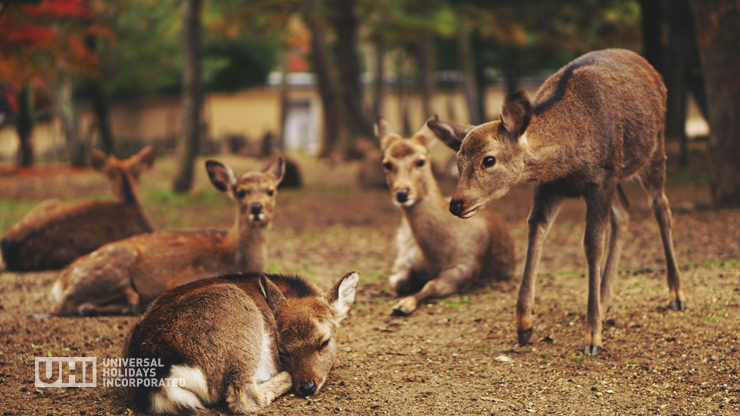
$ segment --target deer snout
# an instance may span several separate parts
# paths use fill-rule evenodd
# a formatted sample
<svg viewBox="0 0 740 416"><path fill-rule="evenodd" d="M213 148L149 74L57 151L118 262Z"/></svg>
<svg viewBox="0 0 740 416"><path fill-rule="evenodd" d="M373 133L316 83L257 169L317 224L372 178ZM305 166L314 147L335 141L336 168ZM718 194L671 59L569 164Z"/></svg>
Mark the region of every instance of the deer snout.
<svg viewBox="0 0 740 416"><path fill-rule="evenodd" d="M402 190L398 190L395 192L396 198L399 203L403 203L407 201L408 199L409 194L409 190L407 189L400 189Z"/></svg>
<svg viewBox="0 0 740 416"><path fill-rule="evenodd" d="M261 213L263 206L261 203L254 203L250 205L250 208L251 214L255 215L259 215Z"/></svg>
<svg viewBox="0 0 740 416"><path fill-rule="evenodd" d="M464 202L460 200L451 200L449 207L449 211L454 215L458 217L462 215L463 211Z"/></svg>
<svg viewBox="0 0 740 416"><path fill-rule="evenodd" d="M315 381L311 380L308 381L302 382L301 382L298 387L298 391L301 395L306 396L310 396L316 393L316 385Z"/></svg>

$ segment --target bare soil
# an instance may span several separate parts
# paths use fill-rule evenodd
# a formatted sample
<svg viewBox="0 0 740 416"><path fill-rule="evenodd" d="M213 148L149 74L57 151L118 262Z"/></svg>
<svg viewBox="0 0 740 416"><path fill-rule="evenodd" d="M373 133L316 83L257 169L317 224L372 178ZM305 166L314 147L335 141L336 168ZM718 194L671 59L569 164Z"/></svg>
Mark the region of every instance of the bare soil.
<svg viewBox="0 0 740 416"><path fill-rule="evenodd" d="M259 413L266 415L384 414L423 415L476 414L591 414L740 415L740 209L712 211L703 157L693 153L689 170L672 170L666 193L674 207L673 230L689 310L682 312L669 311L663 257L658 230L638 183L624 184L632 205L632 217L613 302L604 331L605 349L596 357L581 355L587 291L586 264L581 242L584 231L584 202L568 201L547 240L537 283L535 332L529 345L520 348L515 341L514 310L518 278L429 303L409 317L389 317L395 300L386 283L395 254L394 232L401 218L387 191L356 188L353 163L327 170L308 158L299 158L307 185L301 189L280 191L269 253L269 271L301 274L327 288L347 271L358 270L362 276L353 312L340 329L338 360L322 393L307 400L289 393ZM58 272L17 274L5 272L0 275L0 410L6 415L81 415L134 414L120 388L34 388L34 356L120 357L123 339L137 317L58 318L43 315L49 307L46 295ZM165 159L141 179L143 204L160 229L228 228L233 220L233 203L210 187L203 172L198 169L197 190L186 196L168 192L173 163ZM0 233L4 231L44 198L57 197L70 200L108 196L106 181L93 171L55 176L46 175L11 175L0 177ZM495 205L511 228L517 245L520 277L526 244L526 218L531 200L531 186L518 187ZM220 158L241 173L258 162L226 156ZM443 186L449 192L455 185L450 181Z"/></svg>

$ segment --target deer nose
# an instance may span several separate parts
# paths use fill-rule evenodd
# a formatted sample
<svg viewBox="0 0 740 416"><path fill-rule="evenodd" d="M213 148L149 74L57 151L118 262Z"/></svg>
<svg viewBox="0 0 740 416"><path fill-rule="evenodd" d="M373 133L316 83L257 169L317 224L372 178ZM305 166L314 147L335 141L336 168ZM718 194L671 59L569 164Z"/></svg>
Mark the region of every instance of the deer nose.
<svg viewBox="0 0 740 416"><path fill-rule="evenodd" d="M399 203L403 203L407 201L408 199L409 190L407 189L403 189L401 190L397 190L396 193L396 198Z"/></svg>
<svg viewBox="0 0 740 416"><path fill-rule="evenodd" d="M312 380L305 382L301 382L298 389L300 394L304 396L308 396L313 395L316 391L316 383Z"/></svg>
<svg viewBox="0 0 740 416"><path fill-rule="evenodd" d="M256 215L260 214L261 211L263 206L262 205L261 203L254 203L250 205L251 214Z"/></svg>
<svg viewBox="0 0 740 416"><path fill-rule="evenodd" d="M463 205L464 205L463 201L459 200L451 200L449 207L449 211L454 215L456 216L460 216L462 214L463 210Z"/></svg>

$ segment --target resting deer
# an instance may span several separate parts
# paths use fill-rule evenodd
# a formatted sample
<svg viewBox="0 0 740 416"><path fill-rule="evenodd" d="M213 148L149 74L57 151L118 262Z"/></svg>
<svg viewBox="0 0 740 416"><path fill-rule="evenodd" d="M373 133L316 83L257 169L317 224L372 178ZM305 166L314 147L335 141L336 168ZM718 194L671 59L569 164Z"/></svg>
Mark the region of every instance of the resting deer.
<svg viewBox="0 0 740 416"><path fill-rule="evenodd" d="M443 123L432 117L427 124L439 138L458 152L459 181L448 209L461 218L471 218L479 208L504 195L515 183L527 181L536 183L533 206L529 216L529 238L526 262L517 302L516 321L520 345L527 343L533 331L534 282L544 241L564 198L584 197L587 207L584 246L588 263L588 306L586 320L585 353L597 354L602 346L602 324L612 298L612 288L629 220L629 205L618 181L631 178L640 179L660 229L666 260L671 309L685 310L685 298L681 289L671 234L671 215L664 191L665 170L664 125L666 106L666 89L659 74L639 55L626 50L610 49L586 54L567 65L545 81L539 90L532 106L524 93L515 93L505 99L500 120L476 126ZM604 269L600 268L608 223L612 229Z"/></svg>
<svg viewBox="0 0 740 416"><path fill-rule="evenodd" d="M235 224L229 232L207 231L184 232L180 231L157 232L136 236L106 245L76 261L63 270L52 288L51 297L56 303L50 313L57 315L72 315L137 313L164 292L174 287L221 273L237 271L263 271L266 265L267 235L274 215L276 188L284 174L283 158L278 158L266 171L247 173L237 178L229 167L210 159L205 165L211 182L218 190L231 196L237 204Z"/></svg>
<svg viewBox="0 0 740 416"><path fill-rule="evenodd" d="M87 201L75 203L63 203L56 199L48 200L33 209L17 224L8 230L0 240L0 248L6 269L16 271L51 269L64 267L79 257L89 253L105 244L135 235L153 231L154 227L140 204L136 189L136 183L141 173L151 168L155 158L154 147L148 146L135 155L125 160L120 160L95 149L90 152L91 165L110 180L115 198L113 201Z"/></svg>
<svg viewBox="0 0 740 416"><path fill-rule="evenodd" d="M392 309L395 315L409 315L423 302L431 298L440 297L463 291L480 278L507 278L512 274L515 263L513 240L505 223L492 209L486 209L484 215L468 221L450 215L447 209L448 199L444 198L432 173L428 145L435 136L425 127L408 139L404 139L394 132L386 120L379 118L375 128L383 150L383 165L387 182L390 188L394 204L400 207L403 217L397 236L398 256L394 264L389 281L392 288L399 295L407 293L423 282L422 290L403 299Z"/></svg>
<svg viewBox="0 0 740 416"><path fill-rule="evenodd" d="M358 272L346 274L327 294L322 295L316 286L301 278L269 274L233 274L192 283L173 289L157 299L133 328L125 343L124 356L128 358L163 359L164 366L156 368L156 380L178 380L178 384L164 382L164 387L139 386L128 390L137 407L146 412L157 413L187 413L204 411L204 407L224 401L231 412L240 414L260 410L293 387L298 394L308 397L317 394L324 384L336 358L336 333L340 322L347 316L354 301Z"/></svg>

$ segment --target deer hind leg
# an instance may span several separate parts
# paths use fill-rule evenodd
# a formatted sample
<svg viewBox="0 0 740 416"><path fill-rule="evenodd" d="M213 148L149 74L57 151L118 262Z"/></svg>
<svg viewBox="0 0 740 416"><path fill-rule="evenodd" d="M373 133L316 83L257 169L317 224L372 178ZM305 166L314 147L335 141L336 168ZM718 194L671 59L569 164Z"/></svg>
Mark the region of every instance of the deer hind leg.
<svg viewBox="0 0 740 416"><path fill-rule="evenodd" d="M226 400L229 410L234 413L240 414L256 412L272 403L275 399L288 392L292 387L292 379L288 372L284 371L279 373L264 383L258 383L251 381L244 383L243 377L237 377L227 390Z"/></svg>
<svg viewBox="0 0 740 416"><path fill-rule="evenodd" d="M529 215L528 222L529 229L527 253L524 271L517 299L516 316L516 322L519 344L524 345L528 342L533 332L533 306L535 294L534 279L539 265L544 241L558 213L564 197L556 192L547 185L540 185L535 189L533 205Z"/></svg>
<svg viewBox="0 0 740 416"><path fill-rule="evenodd" d="M584 350L586 354L596 355L602 349L602 326L601 281L602 277L600 267L604 248L606 229L610 216L615 188L614 182L595 186L586 192L587 213L586 218L586 229L584 239L584 247L588 265L588 302L586 318L585 345Z"/></svg>
<svg viewBox="0 0 740 416"><path fill-rule="evenodd" d="M630 221L629 203L620 185L617 185L617 190L612 200L611 213L610 212L611 224L611 231L608 254L604 268L601 283L601 295L602 321L604 321L607 312L613 295L613 286L622 250L624 244L625 236Z"/></svg>
<svg viewBox="0 0 740 416"><path fill-rule="evenodd" d="M420 292L402 299L393 308L392 315L401 316L408 316L423 302L432 298L441 297L456 293L468 286L471 282L474 272L468 265L458 265L440 272L438 277L426 283Z"/></svg>
<svg viewBox="0 0 740 416"><path fill-rule="evenodd" d="M664 193L665 167L665 162L662 158L653 164L645 173L641 174L641 184L648 194L648 202L652 209L660 230L662 242L666 260L667 281L669 290L670 301L669 306L671 309L680 311L686 309L686 301L680 285L680 278L673 243L671 221L671 213L668 200Z"/></svg>
<svg viewBox="0 0 740 416"><path fill-rule="evenodd" d="M140 295L130 286L123 287L116 293L111 295L108 301L102 304L84 303L78 307L79 314L83 316L96 315L118 315L139 314Z"/></svg>

